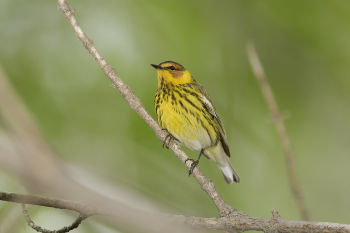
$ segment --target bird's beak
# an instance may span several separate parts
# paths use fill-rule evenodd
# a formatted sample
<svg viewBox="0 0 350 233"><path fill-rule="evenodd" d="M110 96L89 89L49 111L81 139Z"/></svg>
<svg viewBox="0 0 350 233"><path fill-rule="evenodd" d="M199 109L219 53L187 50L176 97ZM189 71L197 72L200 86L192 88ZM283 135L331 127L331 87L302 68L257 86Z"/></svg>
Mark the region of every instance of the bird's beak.
<svg viewBox="0 0 350 233"><path fill-rule="evenodd" d="M155 64L152 64L150 65L156 69L160 69L161 67L160 66Z"/></svg>

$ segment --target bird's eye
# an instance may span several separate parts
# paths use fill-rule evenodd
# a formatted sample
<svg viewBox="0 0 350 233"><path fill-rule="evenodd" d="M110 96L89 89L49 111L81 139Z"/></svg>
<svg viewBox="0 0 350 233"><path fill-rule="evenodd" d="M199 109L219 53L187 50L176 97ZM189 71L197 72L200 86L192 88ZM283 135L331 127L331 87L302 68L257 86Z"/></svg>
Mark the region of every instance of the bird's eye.
<svg viewBox="0 0 350 233"><path fill-rule="evenodd" d="M169 69L171 70L175 70L175 67L174 66L170 66Z"/></svg>

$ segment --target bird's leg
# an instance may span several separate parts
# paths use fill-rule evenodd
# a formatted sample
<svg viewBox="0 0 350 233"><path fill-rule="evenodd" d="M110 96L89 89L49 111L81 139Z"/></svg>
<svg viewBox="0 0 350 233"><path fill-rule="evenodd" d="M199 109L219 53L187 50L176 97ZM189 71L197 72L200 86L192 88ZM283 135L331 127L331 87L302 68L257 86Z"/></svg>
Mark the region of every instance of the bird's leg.
<svg viewBox="0 0 350 233"><path fill-rule="evenodd" d="M188 160L192 161L191 166L189 170L189 175L190 175L192 174L194 169L199 163L201 156L203 153L203 149L201 149L201 150L197 159L198 160L194 160L189 158L185 160L185 164Z"/></svg>
<svg viewBox="0 0 350 233"><path fill-rule="evenodd" d="M167 135L164 140L163 143L162 147L164 148L165 146L168 150L169 149L167 145L171 141L175 139L173 135L170 134L167 130L168 129L161 129L165 131L166 131Z"/></svg>

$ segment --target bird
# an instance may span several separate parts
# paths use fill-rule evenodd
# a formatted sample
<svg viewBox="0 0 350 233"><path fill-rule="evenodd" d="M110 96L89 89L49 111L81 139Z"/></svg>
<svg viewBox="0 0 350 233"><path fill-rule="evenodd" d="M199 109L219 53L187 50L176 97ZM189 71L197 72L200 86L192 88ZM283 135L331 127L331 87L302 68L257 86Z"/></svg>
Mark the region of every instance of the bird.
<svg viewBox="0 0 350 233"><path fill-rule="evenodd" d="M157 89L154 102L158 123L168 134L164 141L165 145L169 136L179 142L191 150L199 152L197 160L189 159L192 162L189 171L190 176L193 172L194 168L197 166L202 155L215 162L221 171L227 183L232 184L233 182L240 183L240 178L233 168L229 160L230 152L225 131L222 123L208 94L202 85L194 79L190 72L177 62L171 61L165 61L157 65L151 64L157 71L158 88Z"/></svg>

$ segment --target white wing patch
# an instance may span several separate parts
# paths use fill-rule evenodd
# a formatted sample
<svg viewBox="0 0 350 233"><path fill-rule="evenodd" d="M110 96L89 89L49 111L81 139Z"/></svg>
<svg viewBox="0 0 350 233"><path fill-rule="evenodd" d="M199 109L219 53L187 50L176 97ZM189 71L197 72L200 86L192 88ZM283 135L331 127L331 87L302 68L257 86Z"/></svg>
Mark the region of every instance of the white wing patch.
<svg viewBox="0 0 350 233"><path fill-rule="evenodd" d="M210 114L212 115L219 126L219 130L222 138L222 143L225 149L226 152L227 150L227 155L229 155L228 143L227 142L225 130L224 130L221 122L220 119L217 114L214 107L213 106L210 100L204 95L201 96L203 102L207 107Z"/></svg>
<svg viewBox="0 0 350 233"><path fill-rule="evenodd" d="M211 113L214 117L218 117L217 116L216 112L211 102L203 95L201 97L203 102L207 105L209 109L208 108L210 115Z"/></svg>

